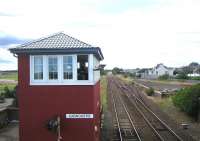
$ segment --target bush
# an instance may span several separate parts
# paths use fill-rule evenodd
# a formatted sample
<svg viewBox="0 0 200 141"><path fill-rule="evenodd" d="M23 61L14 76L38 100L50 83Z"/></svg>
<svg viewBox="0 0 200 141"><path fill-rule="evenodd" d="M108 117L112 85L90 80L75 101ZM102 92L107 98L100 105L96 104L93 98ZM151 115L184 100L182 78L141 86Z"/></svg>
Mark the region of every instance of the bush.
<svg viewBox="0 0 200 141"><path fill-rule="evenodd" d="M9 89L8 86L5 86L3 92L2 91L2 96L6 98L16 98L16 87L13 89Z"/></svg>
<svg viewBox="0 0 200 141"><path fill-rule="evenodd" d="M189 78L186 73L181 73L177 75L176 78L177 79L189 79Z"/></svg>
<svg viewBox="0 0 200 141"><path fill-rule="evenodd" d="M125 73L124 76L124 78L128 78L128 74Z"/></svg>
<svg viewBox="0 0 200 141"><path fill-rule="evenodd" d="M112 69L112 74L115 75L119 74L123 74L123 69L115 67L115 68Z"/></svg>
<svg viewBox="0 0 200 141"><path fill-rule="evenodd" d="M200 76L196 76L194 77L190 77L191 80L200 80Z"/></svg>
<svg viewBox="0 0 200 141"><path fill-rule="evenodd" d="M152 87L148 89L147 88L146 92L148 96L150 96L154 95L154 89Z"/></svg>
<svg viewBox="0 0 200 141"><path fill-rule="evenodd" d="M183 111L187 113L189 115L195 118L199 117L198 116L198 99L200 96L200 84L195 84L197 85L194 85L190 87L182 89L176 93L177 94L172 97L172 100L175 106L179 108Z"/></svg>
<svg viewBox="0 0 200 141"><path fill-rule="evenodd" d="M160 76L157 78L160 80L168 80L170 78L168 74L165 74Z"/></svg>

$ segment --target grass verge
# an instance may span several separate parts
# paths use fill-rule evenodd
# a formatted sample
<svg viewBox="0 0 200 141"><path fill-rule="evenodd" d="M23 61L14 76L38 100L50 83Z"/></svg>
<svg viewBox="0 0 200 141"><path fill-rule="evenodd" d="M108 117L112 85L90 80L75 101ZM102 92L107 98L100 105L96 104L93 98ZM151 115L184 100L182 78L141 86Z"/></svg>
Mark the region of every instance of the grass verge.
<svg viewBox="0 0 200 141"><path fill-rule="evenodd" d="M101 101L103 109L102 118L102 122L101 137L101 141L110 141L112 130L112 116L111 112L112 113L110 108L110 104L108 100L109 98L107 91L107 84L108 84L106 76L102 76L101 79Z"/></svg>
<svg viewBox="0 0 200 141"><path fill-rule="evenodd" d="M106 76L102 76L101 79L101 85L100 83L101 87L101 91L99 92L101 92L100 97L101 95L101 103L103 107L103 109L107 109L107 81Z"/></svg>
<svg viewBox="0 0 200 141"><path fill-rule="evenodd" d="M171 118L179 123L190 123L194 121L194 119L189 116L185 113L181 111L176 107L174 106L172 101L172 97L161 98L157 97L152 97L154 98L151 98L155 103L159 105L159 106L162 110L163 111L168 114Z"/></svg>
<svg viewBox="0 0 200 141"><path fill-rule="evenodd" d="M17 82L18 78L17 72L12 72L10 73L4 73L0 74L0 79L11 80L16 80Z"/></svg>

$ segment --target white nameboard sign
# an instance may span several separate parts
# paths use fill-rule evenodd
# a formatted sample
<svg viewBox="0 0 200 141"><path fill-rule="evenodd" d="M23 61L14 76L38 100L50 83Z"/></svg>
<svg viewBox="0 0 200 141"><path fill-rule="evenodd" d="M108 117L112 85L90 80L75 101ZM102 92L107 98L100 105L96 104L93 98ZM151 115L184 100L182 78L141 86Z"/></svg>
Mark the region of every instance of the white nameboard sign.
<svg viewBox="0 0 200 141"><path fill-rule="evenodd" d="M94 117L94 115L92 114L66 114L66 118L69 119L90 119Z"/></svg>

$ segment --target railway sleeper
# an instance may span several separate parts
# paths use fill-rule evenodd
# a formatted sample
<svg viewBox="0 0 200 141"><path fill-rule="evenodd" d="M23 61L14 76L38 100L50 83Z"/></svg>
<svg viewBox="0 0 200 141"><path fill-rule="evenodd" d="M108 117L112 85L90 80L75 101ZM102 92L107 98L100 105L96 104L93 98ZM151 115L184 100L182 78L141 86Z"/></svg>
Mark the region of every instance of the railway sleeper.
<svg viewBox="0 0 200 141"><path fill-rule="evenodd" d="M168 131L168 129L164 128L156 128L157 131Z"/></svg>
<svg viewBox="0 0 200 141"><path fill-rule="evenodd" d="M113 134L112 139L113 141L117 141L120 140L119 130L120 129L116 128L113 130Z"/></svg>
<svg viewBox="0 0 200 141"><path fill-rule="evenodd" d="M123 129L121 130L122 136L125 140L135 141L139 139L137 137L134 130L132 129Z"/></svg>

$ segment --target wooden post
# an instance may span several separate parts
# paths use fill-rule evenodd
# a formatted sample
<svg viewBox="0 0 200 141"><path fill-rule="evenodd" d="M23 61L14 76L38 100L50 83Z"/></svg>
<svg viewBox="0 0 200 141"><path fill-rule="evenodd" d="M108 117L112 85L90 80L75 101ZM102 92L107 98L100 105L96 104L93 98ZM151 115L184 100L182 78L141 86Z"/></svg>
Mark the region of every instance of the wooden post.
<svg viewBox="0 0 200 141"><path fill-rule="evenodd" d="M62 139L60 131L60 120L61 120L59 116L58 115L57 120L58 124L57 131L58 136L57 141L61 141Z"/></svg>

